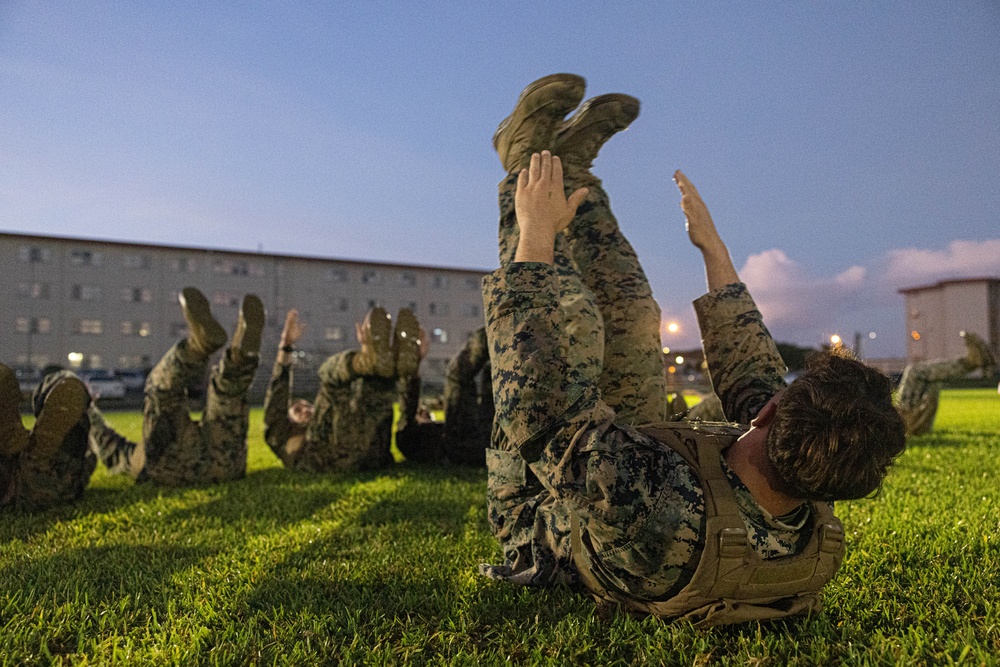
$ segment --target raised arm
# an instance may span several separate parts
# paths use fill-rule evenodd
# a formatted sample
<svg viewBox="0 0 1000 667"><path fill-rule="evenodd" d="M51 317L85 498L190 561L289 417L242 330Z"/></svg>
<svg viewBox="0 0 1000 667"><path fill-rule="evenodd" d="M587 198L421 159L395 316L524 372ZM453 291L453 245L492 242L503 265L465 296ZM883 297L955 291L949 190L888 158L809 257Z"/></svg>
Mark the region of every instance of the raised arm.
<svg viewBox="0 0 1000 667"><path fill-rule="evenodd" d="M678 169L673 176L682 196L680 205L687 219L686 226L691 242L702 252L709 292L725 285L741 282L739 278L726 246L719 235L707 208L693 183Z"/></svg>

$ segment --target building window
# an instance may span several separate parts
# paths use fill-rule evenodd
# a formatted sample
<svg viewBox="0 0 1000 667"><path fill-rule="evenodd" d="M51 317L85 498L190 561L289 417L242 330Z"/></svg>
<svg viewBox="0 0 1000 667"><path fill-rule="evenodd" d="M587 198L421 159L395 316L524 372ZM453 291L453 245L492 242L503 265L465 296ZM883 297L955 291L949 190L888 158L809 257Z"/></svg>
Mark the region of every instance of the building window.
<svg viewBox="0 0 1000 667"><path fill-rule="evenodd" d="M362 273L361 283L367 285L381 285L382 277L379 271L375 270L367 270Z"/></svg>
<svg viewBox="0 0 1000 667"><path fill-rule="evenodd" d="M343 283L348 281L348 273L346 269L342 268L328 268L325 273L325 279L329 282Z"/></svg>
<svg viewBox="0 0 1000 667"><path fill-rule="evenodd" d="M399 276L399 280L400 284L404 286L413 287L417 285L417 277L415 273L411 272L402 272Z"/></svg>
<svg viewBox="0 0 1000 667"><path fill-rule="evenodd" d="M22 246L19 250L19 258L21 262L32 263L40 263L49 261L51 254L49 249L36 246Z"/></svg>
<svg viewBox="0 0 1000 667"><path fill-rule="evenodd" d="M343 340L344 336L344 332L343 327L339 326L329 326L325 328L325 332L324 339L332 341L338 341Z"/></svg>
<svg viewBox="0 0 1000 667"><path fill-rule="evenodd" d="M70 261L73 265L82 266L99 266L101 263L102 255L100 252L88 250L72 250L70 253Z"/></svg>
<svg viewBox="0 0 1000 667"><path fill-rule="evenodd" d="M481 307L476 304L467 304L469 303L463 305L462 310L462 315L469 317L479 317L481 314Z"/></svg>
<svg viewBox="0 0 1000 667"><path fill-rule="evenodd" d="M215 305L235 307L240 305L240 296L229 292L220 291L213 293L212 302Z"/></svg>
<svg viewBox="0 0 1000 667"><path fill-rule="evenodd" d="M430 315L435 316L447 316L449 312L449 308L447 303L439 303L431 302L428 307L428 311Z"/></svg>
<svg viewBox="0 0 1000 667"><path fill-rule="evenodd" d="M149 269L151 266L151 259L149 255L145 254L126 254L123 258L123 266L127 269Z"/></svg>
<svg viewBox="0 0 1000 667"><path fill-rule="evenodd" d="M186 323L182 323L175 322L170 324L170 338L175 339L186 338L188 334Z"/></svg>
<svg viewBox="0 0 1000 667"><path fill-rule="evenodd" d="M42 317L35 318L21 317L15 318L15 331L18 333L29 334L49 334L51 331L51 322L50 318Z"/></svg>
<svg viewBox="0 0 1000 667"><path fill-rule="evenodd" d="M126 336L133 336L146 337L150 335L151 331L151 325L149 322L141 321L122 321L120 328L121 335Z"/></svg>
<svg viewBox="0 0 1000 667"><path fill-rule="evenodd" d="M76 333L83 335L100 335L103 331L102 321L99 319L80 319L76 321L74 329Z"/></svg>
<svg viewBox="0 0 1000 667"><path fill-rule="evenodd" d="M464 279L464 283L467 289L475 290L479 290L481 286L481 280L476 277L468 276Z"/></svg>
<svg viewBox="0 0 1000 667"><path fill-rule="evenodd" d="M212 267L213 273L220 275L247 276L254 276L259 277L266 274L262 266L245 260L220 259L214 261Z"/></svg>
<svg viewBox="0 0 1000 667"><path fill-rule="evenodd" d="M400 309L408 309L415 314L417 314L417 303L414 301L408 301L410 302L405 302L400 305Z"/></svg>
<svg viewBox="0 0 1000 667"><path fill-rule="evenodd" d="M432 338L433 342L440 343L447 343L448 339L447 331L441 328L435 328L432 332Z"/></svg>
<svg viewBox="0 0 1000 667"><path fill-rule="evenodd" d="M244 261L234 260L215 260L212 267L213 273L221 275L228 275L245 276L249 275L249 270L248 263Z"/></svg>
<svg viewBox="0 0 1000 667"><path fill-rule="evenodd" d="M98 286L75 284L71 286L70 294L70 298L74 300L85 301L91 301L100 300L102 295L102 289Z"/></svg>
<svg viewBox="0 0 1000 667"><path fill-rule="evenodd" d="M437 288L446 288L448 285L448 277L444 275L437 274L432 277L432 287Z"/></svg>
<svg viewBox="0 0 1000 667"><path fill-rule="evenodd" d="M148 288L134 287L123 289L122 294L123 301L135 303L151 303L153 300L152 290Z"/></svg>
<svg viewBox="0 0 1000 667"><path fill-rule="evenodd" d="M369 299L367 302L367 309L370 310L378 306L378 301L374 299Z"/></svg>
<svg viewBox="0 0 1000 667"><path fill-rule="evenodd" d="M18 287L18 295L24 298L41 299L50 299L50 287L48 283L33 282L31 283L20 283Z"/></svg>
<svg viewBox="0 0 1000 667"><path fill-rule="evenodd" d="M195 259L191 258L176 258L171 260L170 265L171 269L175 272L182 273L192 273L196 272L197 267Z"/></svg>

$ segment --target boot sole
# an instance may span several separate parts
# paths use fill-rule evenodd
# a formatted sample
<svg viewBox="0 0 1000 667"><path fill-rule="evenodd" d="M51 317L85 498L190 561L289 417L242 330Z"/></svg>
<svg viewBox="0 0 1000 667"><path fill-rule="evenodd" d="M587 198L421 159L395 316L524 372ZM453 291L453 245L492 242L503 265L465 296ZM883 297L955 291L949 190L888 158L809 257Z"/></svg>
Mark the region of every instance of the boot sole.
<svg viewBox="0 0 1000 667"><path fill-rule="evenodd" d="M492 139L494 148L498 150L499 137L509 127L515 116L520 114L523 118L527 118L539 110L547 106L554 106L551 110L553 117L560 118L564 116L577 106L583 98L586 83L584 78L577 75L565 73L559 73L546 76L528 85L521 93L512 113L500 123ZM531 101L530 98L549 86L558 86L566 89L554 94L550 94L545 97L540 97L538 101Z"/></svg>
<svg viewBox="0 0 1000 667"><path fill-rule="evenodd" d="M392 332L392 325L390 317L384 308L377 307L372 310L370 318L369 343L375 356L374 365L374 374L384 377L392 377L395 370L391 346Z"/></svg>
<svg viewBox="0 0 1000 667"><path fill-rule="evenodd" d="M260 298L253 294L247 294L241 303L240 316L243 323L243 335L240 347L242 354L259 354L263 329L265 322L265 310Z"/></svg>
<svg viewBox="0 0 1000 667"><path fill-rule="evenodd" d="M393 343L395 349L396 367L396 374L401 377L414 377L418 372L420 360L419 322L410 309L401 309L398 314Z"/></svg>
<svg viewBox="0 0 1000 667"><path fill-rule="evenodd" d="M619 132L627 128L639 116L640 103L637 98L623 94L607 94L588 99L573 116L564 122L557 132L556 145L570 138L577 132L582 130L595 122L606 120L614 123L614 132ZM606 118L599 113L609 104L619 104L623 113L621 119L611 115Z"/></svg>
<svg viewBox="0 0 1000 667"><path fill-rule="evenodd" d="M46 398L31 435L34 452L47 456L57 450L68 433L82 418L90 401L89 392L82 381L74 377L67 377L58 382L50 391Z"/></svg>
<svg viewBox="0 0 1000 667"><path fill-rule="evenodd" d="M207 299L197 288L187 287L182 290L179 301L189 326L198 326L201 330L197 334L193 331L189 334L203 337L207 346L217 350L225 344L227 337L225 330L214 318L211 313L210 305Z"/></svg>

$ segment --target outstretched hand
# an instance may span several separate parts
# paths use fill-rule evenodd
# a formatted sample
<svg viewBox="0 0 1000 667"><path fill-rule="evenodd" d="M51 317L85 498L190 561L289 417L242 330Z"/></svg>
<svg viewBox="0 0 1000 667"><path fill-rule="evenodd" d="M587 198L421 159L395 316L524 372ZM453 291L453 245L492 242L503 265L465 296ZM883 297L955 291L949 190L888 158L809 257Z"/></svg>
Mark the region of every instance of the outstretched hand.
<svg viewBox="0 0 1000 667"><path fill-rule="evenodd" d="M515 195L515 209L519 230L519 240L514 262L538 261L551 264L554 260L554 246L555 236L569 225L579 207L589 192L587 188L579 188L566 199L564 191L563 171L560 159L547 151L532 155L529 167L520 172Z"/></svg>
<svg viewBox="0 0 1000 667"><path fill-rule="evenodd" d="M681 207L686 217L686 227L692 244L701 250L706 270L707 283L710 291L724 285L739 282L739 278L726 247L718 233L707 207L695 187L681 171L677 170L674 175L674 179L681 193Z"/></svg>
<svg viewBox="0 0 1000 667"><path fill-rule="evenodd" d="M290 309L286 315L285 323L282 332L280 342L280 347L290 346L294 346L302 336L305 328L305 324L299 320L297 309Z"/></svg>
<svg viewBox="0 0 1000 667"><path fill-rule="evenodd" d="M686 227L691 243L702 250L722 243L708 209L694 185L681 171L677 170L673 176L682 196L680 206L686 217Z"/></svg>

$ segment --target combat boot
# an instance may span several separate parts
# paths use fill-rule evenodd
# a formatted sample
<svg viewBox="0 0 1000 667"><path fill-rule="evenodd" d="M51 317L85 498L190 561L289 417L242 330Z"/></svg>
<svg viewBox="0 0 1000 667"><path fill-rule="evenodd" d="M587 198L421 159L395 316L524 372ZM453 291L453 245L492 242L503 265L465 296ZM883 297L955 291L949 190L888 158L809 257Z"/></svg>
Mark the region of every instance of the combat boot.
<svg viewBox="0 0 1000 667"><path fill-rule="evenodd" d="M265 312L264 307L259 297L253 294L247 294L241 304L237 325L230 342L230 356L237 361L241 356L250 357L258 357L260 348L263 329L265 322Z"/></svg>
<svg viewBox="0 0 1000 667"><path fill-rule="evenodd" d="M209 303L205 296L197 289L193 287L185 287L178 298L188 327L187 348L195 355L206 359L213 353L224 345L226 341L226 333L222 326L212 316Z"/></svg>
<svg viewBox="0 0 1000 667"><path fill-rule="evenodd" d="M420 325L412 310L405 308L399 311L397 318L393 340L393 354L395 361L396 372L399 377L410 378L417 375L421 358L420 351L421 342L420 337Z"/></svg>
<svg viewBox="0 0 1000 667"><path fill-rule="evenodd" d="M23 450L28 444L29 432L24 428L20 414L21 395L19 382L14 371L5 365L0 364L0 456L11 457Z"/></svg>
<svg viewBox="0 0 1000 667"><path fill-rule="evenodd" d="M588 171L602 146L615 134L625 129L638 117L640 104L638 99L624 94L608 94L592 98L584 103L572 117L561 123L557 129L554 154L559 156L563 163L565 171Z"/></svg>
<svg viewBox="0 0 1000 667"><path fill-rule="evenodd" d="M989 376L995 371L997 364L996 358L984 340L976 334L971 332L961 331L960 335L964 338L967 350L967 354L964 360L967 366L972 370L979 368L983 369L983 376Z"/></svg>
<svg viewBox="0 0 1000 667"><path fill-rule="evenodd" d="M510 174L529 165L531 154L553 148L556 126L582 100L585 89L585 80L577 75L561 73L547 76L532 83L523 90L512 113L500 123L493 137L493 144L504 168Z"/></svg>
<svg viewBox="0 0 1000 667"><path fill-rule="evenodd" d="M90 394L82 381L75 376L69 374L56 382L46 395L30 437L32 444L32 455L46 459L54 454L58 450L66 436L85 414L91 400Z"/></svg>
<svg viewBox="0 0 1000 667"><path fill-rule="evenodd" d="M390 378L395 376L395 365L391 346L392 328L391 316L381 307L374 307L368 314L358 330L359 341L362 347L354 356L352 360L352 367L355 372L360 375Z"/></svg>

